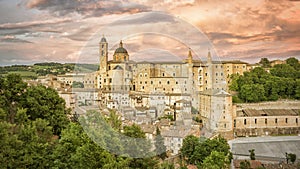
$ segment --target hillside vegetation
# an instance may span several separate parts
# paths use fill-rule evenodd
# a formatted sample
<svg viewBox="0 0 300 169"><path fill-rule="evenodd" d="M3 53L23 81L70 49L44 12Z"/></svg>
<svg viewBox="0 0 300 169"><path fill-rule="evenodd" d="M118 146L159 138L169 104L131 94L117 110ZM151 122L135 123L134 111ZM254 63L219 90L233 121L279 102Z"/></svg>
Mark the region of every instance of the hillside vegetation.
<svg viewBox="0 0 300 169"><path fill-rule="evenodd" d="M0 76L5 76L9 74L15 73L16 74L20 74L22 78L29 79L35 79L39 76L44 76L48 74L58 75L62 75L66 73L77 72L85 73L92 72L98 70L98 65L96 64L85 64L65 63L66 64L51 62L47 62L43 63L37 63L33 65L16 65L0 67Z"/></svg>
<svg viewBox="0 0 300 169"><path fill-rule="evenodd" d="M239 93L233 97L233 102L250 102L271 101L275 101L279 99L300 99L300 65L298 60L294 58L290 58L286 60L286 64L278 64L271 68L268 64L262 67L258 67L254 69L249 72L245 72L244 75L239 75L235 74L231 76L232 81L229 87L231 91L236 91ZM266 71L269 70L269 72Z"/></svg>

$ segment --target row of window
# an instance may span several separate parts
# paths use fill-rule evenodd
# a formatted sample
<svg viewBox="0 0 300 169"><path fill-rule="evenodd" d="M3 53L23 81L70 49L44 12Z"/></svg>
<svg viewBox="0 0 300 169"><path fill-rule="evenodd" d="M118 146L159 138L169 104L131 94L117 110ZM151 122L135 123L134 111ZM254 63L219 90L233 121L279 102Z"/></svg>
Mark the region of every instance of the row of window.
<svg viewBox="0 0 300 169"><path fill-rule="evenodd" d="M158 88L154 88L155 92L157 89ZM164 91L167 89L163 88L163 92ZM174 91L174 88L170 89L173 91ZM186 91L187 91L187 88L183 89ZM142 89L144 89L144 86L142 86Z"/></svg>
<svg viewBox="0 0 300 169"><path fill-rule="evenodd" d="M170 81L167 81L166 84L170 84ZM147 84L147 81L144 81L144 84ZM141 82L140 80L140 84L143 84L142 80ZM159 84L162 84L161 80L160 82L159 80ZM153 81L151 81L150 84L153 84ZM178 81L174 82L177 84L178 84ZM188 82L184 81L185 84Z"/></svg>
<svg viewBox="0 0 300 169"><path fill-rule="evenodd" d="M274 120L275 124L279 123L278 122L278 120L276 117ZM247 125L247 119L244 119L244 125ZM266 125L268 123L268 119L266 117L265 122ZM288 123L288 118L285 118L285 123ZM254 123L257 124L257 119L254 119ZM298 118L297 119L296 117L295 122L298 123ZM235 120L234 121L235 123ZM249 123L249 120L248 121Z"/></svg>

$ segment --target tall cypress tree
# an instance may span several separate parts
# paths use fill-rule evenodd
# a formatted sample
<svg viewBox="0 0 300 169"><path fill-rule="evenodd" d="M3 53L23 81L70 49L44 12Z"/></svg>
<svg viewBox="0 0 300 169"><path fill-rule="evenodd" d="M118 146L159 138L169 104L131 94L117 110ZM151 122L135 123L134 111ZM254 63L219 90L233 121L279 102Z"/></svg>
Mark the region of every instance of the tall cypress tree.
<svg viewBox="0 0 300 169"><path fill-rule="evenodd" d="M156 130L155 145L155 151L159 158L160 157L161 159L165 159L166 157L166 146L164 144L164 139L161 135L159 128L157 126Z"/></svg>

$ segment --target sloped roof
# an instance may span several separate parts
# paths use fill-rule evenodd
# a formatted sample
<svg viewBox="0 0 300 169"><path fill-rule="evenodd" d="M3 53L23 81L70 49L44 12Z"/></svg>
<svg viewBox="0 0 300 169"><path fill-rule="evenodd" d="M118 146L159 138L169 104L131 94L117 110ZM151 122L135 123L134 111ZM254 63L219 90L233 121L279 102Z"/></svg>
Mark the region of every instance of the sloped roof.
<svg viewBox="0 0 300 169"><path fill-rule="evenodd" d="M118 66L115 66L113 70L123 70L123 69L120 65L116 65Z"/></svg>
<svg viewBox="0 0 300 169"><path fill-rule="evenodd" d="M244 115L247 116L251 117L256 116L298 116L298 114L299 110L291 109L266 109L262 110L250 109L245 109L243 110L242 110Z"/></svg>
<svg viewBox="0 0 300 169"><path fill-rule="evenodd" d="M206 90L205 90L199 93L203 95L218 96L230 96L230 94L225 91L221 89L208 89Z"/></svg>

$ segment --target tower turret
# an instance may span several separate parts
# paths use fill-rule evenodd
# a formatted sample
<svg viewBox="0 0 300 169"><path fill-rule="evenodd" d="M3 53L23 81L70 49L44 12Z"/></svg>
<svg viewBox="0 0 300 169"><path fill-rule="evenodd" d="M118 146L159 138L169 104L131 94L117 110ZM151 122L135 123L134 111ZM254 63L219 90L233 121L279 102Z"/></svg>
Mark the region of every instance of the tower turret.
<svg viewBox="0 0 300 169"><path fill-rule="evenodd" d="M211 54L209 49L208 51L207 60L208 71L207 69L207 73L208 74L207 81L207 89L211 89L213 88L212 83L213 79L212 81L213 75L212 60Z"/></svg>
<svg viewBox="0 0 300 169"><path fill-rule="evenodd" d="M193 60L191 49L189 48L188 56L187 60L189 64L192 64Z"/></svg>
<svg viewBox="0 0 300 169"><path fill-rule="evenodd" d="M102 37L100 42L99 43L99 47L100 63L100 72L106 72L107 70L108 53L108 44L105 37L104 38L104 34L103 37Z"/></svg>

